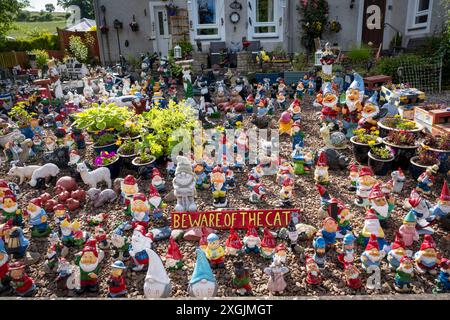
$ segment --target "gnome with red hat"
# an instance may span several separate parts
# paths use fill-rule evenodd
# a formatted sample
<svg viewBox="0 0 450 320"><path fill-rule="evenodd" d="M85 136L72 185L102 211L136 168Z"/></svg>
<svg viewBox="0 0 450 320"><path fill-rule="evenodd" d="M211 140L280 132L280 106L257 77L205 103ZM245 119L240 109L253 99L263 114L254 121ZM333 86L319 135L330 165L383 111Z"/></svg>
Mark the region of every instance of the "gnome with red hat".
<svg viewBox="0 0 450 320"><path fill-rule="evenodd" d="M347 188L350 191L356 191L357 189L357 185L359 177L359 165L353 162L353 163L350 164L348 168L349 172L349 177L350 183Z"/></svg>
<svg viewBox="0 0 450 320"><path fill-rule="evenodd" d="M239 236L236 231L232 228L231 227L230 232L230 233L226 241L225 246L225 253L228 255L237 256L242 253L242 249L243 245L241 240Z"/></svg>
<svg viewBox="0 0 450 320"><path fill-rule="evenodd" d="M243 239L244 247L245 251L247 254L252 252L253 253L258 254L260 251L261 241L255 228L253 227L249 227L245 236Z"/></svg>
<svg viewBox="0 0 450 320"><path fill-rule="evenodd" d="M432 192L432 188L434 184L435 180L434 175L438 172L439 168L438 164L432 166L428 167L425 172L422 173L417 180L417 185L416 187L417 191L425 195L430 195Z"/></svg>
<svg viewBox="0 0 450 320"><path fill-rule="evenodd" d="M402 235L398 232L397 231L395 238L395 240L391 247L391 249L387 255L387 259L391 268L391 269L396 270L400 265L400 261L407 253L404 241L403 242Z"/></svg>
<svg viewBox="0 0 450 320"><path fill-rule="evenodd" d="M370 267L374 266L379 268L380 266L381 261L386 253L384 251L380 251L379 246L376 235L372 234L365 249L365 250L361 255L362 268L367 271L370 271Z"/></svg>
<svg viewBox="0 0 450 320"><path fill-rule="evenodd" d="M440 262L440 256L437 251L435 243L430 234L426 234L418 252L416 252L414 256L416 269L420 273L428 273L433 275L437 273L437 268Z"/></svg>
<svg viewBox="0 0 450 320"><path fill-rule="evenodd" d="M133 196L139 192L139 188L136 179L131 175L127 175L120 184L121 190L121 196L122 202L126 207L125 214L129 216L131 216L131 211L130 204L133 198Z"/></svg>
<svg viewBox="0 0 450 320"><path fill-rule="evenodd" d="M166 255L165 267L172 271L180 269L183 265L183 261L182 259L183 257L181 253L178 245L172 236L169 240L169 244Z"/></svg>
<svg viewBox="0 0 450 320"><path fill-rule="evenodd" d="M132 215L133 222L133 226L137 225L141 225L145 228L147 228L149 221L149 215L150 207L148 202L144 194L142 193L138 193L133 196L133 197L130 203L131 217Z"/></svg>
<svg viewBox="0 0 450 320"><path fill-rule="evenodd" d="M157 189L157 191L161 192L165 190L165 182L160 172L157 168L153 168L152 172L152 176L151 185Z"/></svg>
<svg viewBox="0 0 450 320"><path fill-rule="evenodd" d="M317 184L324 185L328 185L329 183L328 164L326 154L324 151L321 151L318 158L315 169L314 174L314 178Z"/></svg>
<svg viewBox="0 0 450 320"><path fill-rule="evenodd" d="M45 211L41 206L41 198L35 198L29 201L26 211L26 215L30 216L29 217L29 222L31 225L32 233L32 237L45 237L50 234L51 230L48 224L48 219L47 215Z"/></svg>
<svg viewBox="0 0 450 320"><path fill-rule="evenodd" d="M199 240L199 246L201 250L205 251L207 247L208 243L207 238L209 234L209 233L206 227L202 227L201 230L201 236Z"/></svg>
<svg viewBox="0 0 450 320"><path fill-rule="evenodd" d="M310 257L306 257L306 269L307 275L306 282L311 285L317 285L321 284L322 281L319 267L314 259Z"/></svg>
<svg viewBox="0 0 450 320"><path fill-rule="evenodd" d="M399 266L396 270L396 273L394 281L394 287L396 291L404 293L411 291L411 284L413 279L414 273L414 265L412 259L404 255L400 260Z"/></svg>
<svg viewBox="0 0 450 320"><path fill-rule="evenodd" d="M11 191L10 187L9 186L7 181L2 179L0 179L0 210L3 202L3 198L7 190Z"/></svg>
<svg viewBox="0 0 450 320"><path fill-rule="evenodd" d="M280 197L279 206L284 207L289 207L292 205L292 201L294 184L294 180L291 178L287 176L285 176L283 181L282 186L280 193Z"/></svg>
<svg viewBox="0 0 450 320"><path fill-rule="evenodd" d="M264 228L264 235L262 240L260 250L261 248L261 256L266 259L272 259L274 255L276 246L276 240L268 228L266 228L268 227Z"/></svg>
<svg viewBox="0 0 450 320"><path fill-rule="evenodd" d="M363 228L360 234L358 241L366 246L372 235L376 236L378 241L379 247L383 249L386 244L385 235L378 218L374 210L371 208L366 211L366 214Z"/></svg>
<svg viewBox="0 0 450 320"><path fill-rule="evenodd" d="M213 201L213 206L222 208L227 206L227 201L226 197L227 191L226 175L221 165L219 163L212 171L210 178L211 183L214 202Z"/></svg>
<svg viewBox="0 0 450 320"><path fill-rule="evenodd" d="M444 258L441 260L440 267L440 271L438 276L436 280L436 286L433 290L434 293L441 293L450 292L450 260Z"/></svg>
<svg viewBox="0 0 450 320"><path fill-rule="evenodd" d="M381 189L381 183L376 183L371 190L368 198L369 200L370 206L375 212L377 216L382 224L389 218L395 206L394 204L389 202L386 198L384 194Z"/></svg>
<svg viewBox="0 0 450 320"><path fill-rule="evenodd" d="M323 227L318 233L319 236L323 237L325 243L326 249L327 250L333 249L336 243L336 234L338 229L338 225L335 219L331 217L328 217L323 220Z"/></svg>
<svg viewBox="0 0 450 320"><path fill-rule="evenodd" d="M362 207L366 207L370 205L368 199L371 191L373 187L377 182L370 167L364 166L359 171L358 183L356 192L357 198L355 201L355 205Z"/></svg>
<svg viewBox="0 0 450 320"><path fill-rule="evenodd" d="M148 254L146 249L151 249L153 242L153 235L150 233L146 233L145 229L141 224L135 227L132 235L131 244L129 252L134 264L133 271L141 271L148 266L149 260Z"/></svg>
<svg viewBox="0 0 450 320"><path fill-rule="evenodd" d="M346 284L349 288L357 290L357 289L361 288L362 284L362 282L360 278L360 272L357 267L353 264L345 264L344 269L344 273L346 280Z"/></svg>
<svg viewBox="0 0 450 320"><path fill-rule="evenodd" d="M417 222L417 228L419 234L433 234L434 230L430 226L432 220L431 215L431 211L430 209L432 206L429 201L420 195L417 190L413 189L408 200L409 204L412 208L409 210L416 216Z"/></svg>
<svg viewBox="0 0 450 320"><path fill-rule="evenodd" d="M393 185L393 192L396 193L401 193L405 182L406 182L406 178L401 168L400 168L397 170L392 172L391 174Z"/></svg>
<svg viewBox="0 0 450 320"><path fill-rule="evenodd" d="M33 280L25 273L24 268L25 270L25 265L18 261L9 265L9 272L11 279L11 286L14 290L14 294L21 297L31 297L34 293L36 289L36 285L35 285Z"/></svg>
<svg viewBox="0 0 450 320"><path fill-rule="evenodd" d="M9 256L6 250L3 239L0 238L0 293L7 291L10 287L9 284L10 280L8 276L9 268L8 262L9 258Z"/></svg>
<svg viewBox="0 0 450 320"><path fill-rule="evenodd" d="M7 189L4 193L2 200L2 207L1 212L2 210L3 218L4 216L6 221L12 219L12 222L14 226L18 226L23 227L23 219L22 210L19 209L16 197L10 189Z"/></svg>
<svg viewBox="0 0 450 320"><path fill-rule="evenodd" d="M433 219L436 218L440 220L447 217L450 212L450 194L447 182L445 179L442 189L439 199L438 199L436 204L431 210L432 214L431 218Z"/></svg>
<svg viewBox="0 0 450 320"><path fill-rule="evenodd" d="M78 254L75 260L75 264L79 266L80 272L80 285L79 289L75 289L77 293L83 293L86 289L90 292L97 292L99 289L99 281L98 276L100 272L100 263L104 256L102 251L98 252L97 244L95 239L89 239L86 243L81 253L82 254Z"/></svg>
<svg viewBox="0 0 450 320"><path fill-rule="evenodd" d="M163 216L163 203L162 198L158 190L154 185L150 185L150 191L148 197L148 202L150 206L150 209L152 213L152 216L157 219L161 219Z"/></svg>
<svg viewBox="0 0 450 320"><path fill-rule="evenodd" d="M277 261L284 265L286 263L287 251L286 245L284 243L280 243L280 244L276 246L275 251L273 258L274 261Z"/></svg>

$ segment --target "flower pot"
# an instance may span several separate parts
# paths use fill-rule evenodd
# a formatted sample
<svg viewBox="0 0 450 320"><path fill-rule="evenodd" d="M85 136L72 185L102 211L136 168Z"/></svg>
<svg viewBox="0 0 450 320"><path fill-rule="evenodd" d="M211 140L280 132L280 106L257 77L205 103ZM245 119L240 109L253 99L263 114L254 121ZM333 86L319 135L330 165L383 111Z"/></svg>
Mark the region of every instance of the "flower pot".
<svg viewBox="0 0 450 320"><path fill-rule="evenodd" d="M137 136L131 137L127 136L125 137L119 136L121 140L129 140L133 141L137 140L141 138L141 135L139 134L135 135Z"/></svg>
<svg viewBox="0 0 450 320"><path fill-rule="evenodd" d="M395 158L393 157L389 159L380 159L376 157L369 151L368 154L368 164L376 176L386 176L392 170L392 166Z"/></svg>
<svg viewBox="0 0 450 320"><path fill-rule="evenodd" d="M414 133L415 137L418 138L420 133L423 129L423 127L421 124L417 123L415 123L417 128L418 129L408 130L399 129L388 127L381 123L381 121L378 121L377 124L379 131L379 136L382 138L388 136L390 131L403 131L410 132Z"/></svg>
<svg viewBox="0 0 450 320"><path fill-rule="evenodd" d="M440 161L439 172L444 174L448 172L450 169L450 150L447 151L445 150L434 149L434 148L427 146L429 151L430 151L434 152L438 154L438 160ZM423 146L424 146L423 142L422 145Z"/></svg>
<svg viewBox="0 0 450 320"><path fill-rule="evenodd" d="M116 152L118 148L118 146L115 141L114 143L108 144L109 145L100 146L95 143L93 145L94 152L99 156L102 151L111 152Z"/></svg>
<svg viewBox="0 0 450 320"><path fill-rule="evenodd" d="M426 169L430 166L423 165L418 163L419 157L420 156L415 156L410 159L410 164L409 171L412 176L415 179L413 180L417 180L420 175L424 172L426 171ZM435 164L440 165L439 159L438 161L437 159Z"/></svg>
<svg viewBox="0 0 450 320"><path fill-rule="evenodd" d="M387 141L387 137L383 138L383 142L385 145L390 147L394 154L394 158L393 166L396 168L402 168L404 171L409 169L410 164L410 159L416 155L417 147L418 149L419 145L411 146L398 146L391 143Z"/></svg>
<svg viewBox="0 0 450 320"><path fill-rule="evenodd" d="M152 172L156 158L153 155L152 158L149 162L141 164L137 161L141 158L140 157L136 157L132 160L132 164L134 168L138 175L144 179L150 179L152 175Z"/></svg>
<svg viewBox="0 0 450 320"><path fill-rule="evenodd" d="M361 164L367 164L368 160L368 152L370 151L371 147L367 144L360 143L355 141L356 137L357 136L353 136L350 140L352 144L352 148L353 154L357 162ZM377 143L373 146L381 146L382 142L383 142L381 138L377 138Z"/></svg>
<svg viewBox="0 0 450 320"><path fill-rule="evenodd" d="M118 158L113 162L107 165L99 166L97 166L97 168L104 167L108 168L110 170L111 178L112 180L116 179L120 175L122 159L120 157L116 157Z"/></svg>
<svg viewBox="0 0 450 320"><path fill-rule="evenodd" d="M332 74L332 70L333 66L332 64L330 65L322 65L322 72L328 75L331 75Z"/></svg>
<svg viewBox="0 0 450 320"><path fill-rule="evenodd" d="M134 153L130 155L126 155L121 153L121 149L120 147L117 151L117 153L122 160L122 165L128 168L128 169L132 169L133 167L132 162L135 157L136 157L136 153Z"/></svg>

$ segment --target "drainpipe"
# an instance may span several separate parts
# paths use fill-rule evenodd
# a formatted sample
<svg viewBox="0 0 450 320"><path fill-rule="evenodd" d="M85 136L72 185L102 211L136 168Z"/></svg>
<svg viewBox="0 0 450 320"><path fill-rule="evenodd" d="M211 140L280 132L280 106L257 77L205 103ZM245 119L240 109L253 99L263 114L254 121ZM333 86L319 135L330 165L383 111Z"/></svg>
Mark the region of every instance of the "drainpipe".
<svg viewBox="0 0 450 320"><path fill-rule="evenodd" d="M287 32L288 36L288 53L293 55L294 51L294 34L296 34L293 29L295 24L294 21L294 16L295 18L294 11L296 10L295 6L292 1L287 0L287 4L288 3L287 7L288 13L287 22L288 20L287 29L288 30L292 30L292 32Z"/></svg>

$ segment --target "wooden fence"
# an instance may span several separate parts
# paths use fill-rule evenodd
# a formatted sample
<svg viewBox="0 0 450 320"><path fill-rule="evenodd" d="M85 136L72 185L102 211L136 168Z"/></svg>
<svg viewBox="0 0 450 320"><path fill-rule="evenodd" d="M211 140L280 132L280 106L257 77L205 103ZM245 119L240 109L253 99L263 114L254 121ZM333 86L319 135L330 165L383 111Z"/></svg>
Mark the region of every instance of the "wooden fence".
<svg viewBox="0 0 450 320"><path fill-rule="evenodd" d="M29 60L27 52L17 52L14 51L10 52L0 52L0 68L11 68L15 66L19 65L23 68L29 67ZM47 50L50 57L60 60L62 60L64 56L64 51L52 50Z"/></svg>

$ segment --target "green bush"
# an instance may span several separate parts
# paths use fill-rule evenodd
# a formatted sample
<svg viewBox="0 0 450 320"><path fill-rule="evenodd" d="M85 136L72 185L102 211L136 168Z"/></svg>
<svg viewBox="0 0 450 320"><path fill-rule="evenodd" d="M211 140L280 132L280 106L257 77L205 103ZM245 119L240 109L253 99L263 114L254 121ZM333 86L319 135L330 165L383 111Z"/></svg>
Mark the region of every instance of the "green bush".
<svg viewBox="0 0 450 320"><path fill-rule="evenodd" d="M47 63L47 62L50 58L48 53L47 52L47 51L40 49L35 49L30 51L29 50L28 54L32 54L36 55L36 64L38 68L42 69Z"/></svg>
<svg viewBox="0 0 450 320"><path fill-rule="evenodd" d="M354 47L346 54L350 60L351 63L355 66L361 66L367 64L370 59L372 54L371 49L365 46L360 46L362 47Z"/></svg>
<svg viewBox="0 0 450 320"><path fill-rule="evenodd" d="M87 61L89 53L88 47L86 45L81 38L82 37L76 36L71 36L69 39L69 48L71 53L78 61L83 63Z"/></svg>
<svg viewBox="0 0 450 320"><path fill-rule="evenodd" d="M30 51L35 49L54 50L59 50L59 45L58 36L47 33L40 34L41 35L25 39L18 39L14 41L10 41L5 39L0 40L0 52L23 51Z"/></svg>
<svg viewBox="0 0 450 320"><path fill-rule="evenodd" d="M308 65L308 58L306 53L295 53L292 63L295 71L304 71L307 69Z"/></svg>
<svg viewBox="0 0 450 320"><path fill-rule="evenodd" d="M419 64L422 62L422 58L420 56L412 54L404 54L406 55L401 55L394 57L384 57L379 60L376 65L374 69L374 73L379 74L387 75L392 77L394 83L399 83L400 81L397 72L398 68L407 63L415 63Z"/></svg>

